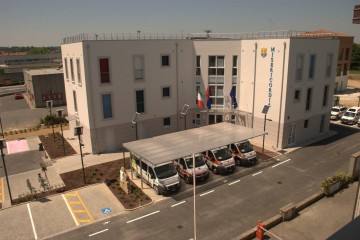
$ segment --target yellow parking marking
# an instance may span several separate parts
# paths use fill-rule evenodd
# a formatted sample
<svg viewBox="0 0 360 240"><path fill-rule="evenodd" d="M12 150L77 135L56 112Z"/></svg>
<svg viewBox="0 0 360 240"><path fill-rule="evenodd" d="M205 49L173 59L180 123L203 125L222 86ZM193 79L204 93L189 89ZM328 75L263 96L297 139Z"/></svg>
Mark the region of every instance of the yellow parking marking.
<svg viewBox="0 0 360 240"><path fill-rule="evenodd" d="M1 180L1 186L0 184L1 188L1 197L0 200L2 204L4 201L4 182L2 177Z"/></svg>
<svg viewBox="0 0 360 240"><path fill-rule="evenodd" d="M81 223L86 223L93 222L93 218L77 191L76 193L71 193L63 194L63 197L74 220L77 226ZM71 200L68 198L78 198L75 200L76 199L71 199ZM81 209L77 208L81 207Z"/></svg>

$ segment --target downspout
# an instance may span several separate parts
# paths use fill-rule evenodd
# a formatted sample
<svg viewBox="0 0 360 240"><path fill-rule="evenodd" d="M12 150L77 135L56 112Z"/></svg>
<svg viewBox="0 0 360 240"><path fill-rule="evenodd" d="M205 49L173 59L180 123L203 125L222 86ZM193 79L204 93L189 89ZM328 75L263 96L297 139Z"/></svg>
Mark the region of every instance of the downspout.
<svg viewBox="0 0 360 240"><path fill-rule="evenodd" d="M286 46L286 42L284 42L283 45L284 46L283 59L282 77L281 90L280 98L279 109L280 109L279 114L278 124L277 141L276 148L278 148L279 144L280 126L281 117L282 111L282 104L283 92L284 78L285 62Z"/></svg>
<svg viewBox="0 0 360 240"><path fill-rule="evenodd" d="M92 89L92 85L90 69L91 64L90 63L90 47L88 43L86 46L87 53L86 51L87 55L88 77L89 81L87 82L86 83L86 78L84 79L85 81L86 86L87 86L89 91L86 91L91 93L91 95L90 100L92 108L87 108L92 110L91 114L90 111L88 114L92 116L92 120L94 128L95 146L96 154L99 154L98 147L97 136L96 131L95 118L95 114L93 114L94 101L92 95L93 94ZM90 129L90 135L91 133L91 127ZM87 97L88 99L88 96ZM89 122L90 124L90 121ZM91 138L91 135L90 136Z"/></svg>
<svg viewBox="0 0 360 240"><path fill-rule="evenodd" d="M178 103L179 99L179 91L178 74L178 45L177 41L175 45L176 49L175 54L175 64L176 70L175 68L176 74L175 78L176 80L176 101L177 121L176 120L177 127L176 131L179 131L179 107Z"/></svg>
<svg viewBox="0 0 360 240"><path fill-rule="evenodd" d="M255 94L256 78L257 61L257 42L255 42L255 52L254 69L254 74L253 91L253 98L252 115L252 119L251 128L255 127L254 126L254 116L255 100Z"/></svg>

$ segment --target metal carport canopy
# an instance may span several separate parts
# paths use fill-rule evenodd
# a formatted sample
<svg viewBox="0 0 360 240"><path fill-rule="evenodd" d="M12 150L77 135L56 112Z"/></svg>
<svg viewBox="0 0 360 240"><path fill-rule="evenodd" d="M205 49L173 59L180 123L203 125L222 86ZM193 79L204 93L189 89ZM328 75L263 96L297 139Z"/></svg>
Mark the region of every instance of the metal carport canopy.
<svg viewBox="0 0 360 240"><path fill-rule="evenodd" d="M173 133L162 135L156 137L129 142L123 144L123 147L130 151L138 155L150 165L154 166L169 162L176 159L227 145L233 143L242 141L264 135L266 132L253 129L229 123L223 122L222 123L214 124L206 126Z"/></svg>

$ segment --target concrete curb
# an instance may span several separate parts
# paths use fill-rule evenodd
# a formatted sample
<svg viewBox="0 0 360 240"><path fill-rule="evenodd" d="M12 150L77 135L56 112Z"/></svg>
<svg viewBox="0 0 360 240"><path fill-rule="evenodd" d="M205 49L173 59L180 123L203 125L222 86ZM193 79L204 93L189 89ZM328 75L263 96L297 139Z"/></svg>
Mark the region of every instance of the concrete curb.
<svg viewBox="0 0 360 240"><path fill-rule="evenodd" d="M316 202L324 197L326 195L321 191L319 191L311 196L296 204L296 212L298 212L302 210ZM265 228L268 229L272 229L270 228L274 227L282 222L282 216L281 214L277 214L271 218L264 221L262 222L265 224ZM257 227L253 227L253 228L234 238L232 239L249 240L253 239L256 237L256 233Z"/></svg>

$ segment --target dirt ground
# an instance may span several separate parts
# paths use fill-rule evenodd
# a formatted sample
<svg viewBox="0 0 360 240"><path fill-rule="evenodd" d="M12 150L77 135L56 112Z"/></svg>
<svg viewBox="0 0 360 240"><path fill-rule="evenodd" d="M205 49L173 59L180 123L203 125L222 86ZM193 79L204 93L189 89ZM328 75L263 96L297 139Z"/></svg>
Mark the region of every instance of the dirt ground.
<svg viewBox="0 0 360 240"><path fill-rule="evenodd" d="M360 90L360 79L349 79L348 82L348 89L345 91L344 91L335 95L340 96L340 104L343 105L348 106L346 107L358 106L359 102Z"/></svg>
<svg viewBox="0 0 360 240"><path fill-rule="evenodd" d="M34 137L42 135L52 134L52 128L50 127L48 128L41 128L38 130L34 130L20 133L19 131L17 134L13 133L12 134L6 133L4 132L5 137L3 137L7 140L13 140L21 138L27 138ZM54 133L62 131L60 127L54 127ZM67 126L63 126L63 131L67 130L70 128Z"/></svg>

